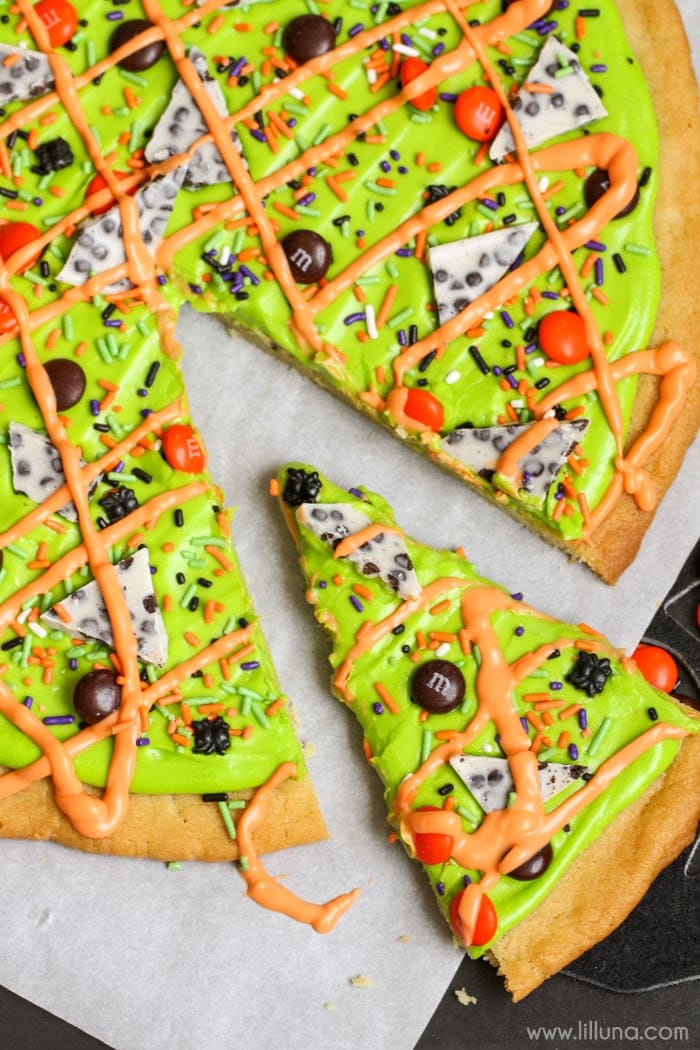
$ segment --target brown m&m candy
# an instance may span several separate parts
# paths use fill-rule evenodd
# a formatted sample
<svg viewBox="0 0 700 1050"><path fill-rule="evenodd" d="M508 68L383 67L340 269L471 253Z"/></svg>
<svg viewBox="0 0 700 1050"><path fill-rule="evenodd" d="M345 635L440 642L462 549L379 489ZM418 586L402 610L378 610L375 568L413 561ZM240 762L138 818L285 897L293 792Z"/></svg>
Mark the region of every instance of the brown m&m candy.
<svg viewBox="0 0 700 1050"><path fill-rule="evenodd" d="M592 207L610 188L610 180L608 172L602 169L596 168L584 182L584 196L587 206ZM613 218L618 219L624 217L632 212L638 204L639 198L639 187L637 186L631 199Z"/></svg>
<svg viewBox="0 0 700 1050"><path fill-rule="evenodd" d="M441 714L450 712L460 705L465 693L465 679L457 665L448 660L434 659L419 666L412 676L410 689L412 700L421 707L431 713Z"/></svg>
<svg viewBox="0 0 700 1050"><path fill-rule="evenodd" d="M283 33L282 42L285 53L295 61L300 64L331 51L335 45L336 35L332 24L320 15L306 14L295 18L287 24Z"/></svg>
<svg viewBox="0 0 700 1050"><path fill-rule="evenodd" d="M310 284L315 282L324 277L333 261L333 255L331 245L322 237L313 231L306 229L298 229L286 235L281 243L286 256L293 279L299 283Z"/></svg>
<svg viewBox="0 0 700 1050"><path fill-rule="evenodd" d="M53 387L56 401L56 409L61 412L75 405L82 398L86 385L86 378L83 370L77 362L64 358L55 358L47 362L44 366Z"/></svg>
<svg viewBox="0 0 700 1050"><path fill-rule="evenodd" d="M541 876L547 869L550 865L553 857L553 852L551 844L547 843L544 847L530 857L517 867L507 873L510 877L520 881L531 881Z"/></svg>
<svg viewBox="0 0 700 1050"><path fill-rule="evenodd" d="M146 70L153 66L161 56L165 46L163 40L156 40L133 52L119 61L118 66L128 71L139 72ZM112 34L109 46L111 54L140 34L154 27L152 23L143 19L135 19L121 22Z"/></svg>
<svg viewBox="0 0 700 1050"><path fill-rule="evenodd" d="M83 676L77 683L74 690L73 701L76 711L82 721L89 725L94 725L118 709L121 701L121 689L117 682L115 672L108 669L99 669L90 672Z"/></svg>

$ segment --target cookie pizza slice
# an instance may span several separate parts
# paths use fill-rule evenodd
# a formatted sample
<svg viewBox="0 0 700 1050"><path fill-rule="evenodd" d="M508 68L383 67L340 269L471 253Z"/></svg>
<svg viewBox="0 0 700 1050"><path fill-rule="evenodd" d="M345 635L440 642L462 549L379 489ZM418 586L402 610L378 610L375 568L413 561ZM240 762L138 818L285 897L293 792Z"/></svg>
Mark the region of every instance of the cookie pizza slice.
<svg viewBox="0 0 700 1050"><path fill-rule="evenodd" d="M700 812L697 795L700 743L692 713L648 684L634 663L590 627L560 623L480 576L461 551L436 550L415 541L400 530L386 501L365 489L341 489L305 464L286 465L274 486L299 549L307 596L318 620L332 636L332 691L354 711L363 728L367 758L383 780L390 822L410 855L421 862L455 936L474 957L484 956L500 969L516 1001L621 924L660 870L692 839Z"/></svg>
<svg viewBox="0 0 700 1050"><path fill-rule="evenodd" d="M230 514L207 469L205 449L192 423L168 316L154 317L143 303L131 302L127 323L105 328L105 300L68 305L58 330L52 318L29 334L26 305L10 287L4 296L23 324L22 338L4 344L2 362L0 634L0 836L50 839L89 851L175 860L239 860L252 886L261 870L255 854L323 838L325 831L287 700L280 687L230 539Z"/></svg>

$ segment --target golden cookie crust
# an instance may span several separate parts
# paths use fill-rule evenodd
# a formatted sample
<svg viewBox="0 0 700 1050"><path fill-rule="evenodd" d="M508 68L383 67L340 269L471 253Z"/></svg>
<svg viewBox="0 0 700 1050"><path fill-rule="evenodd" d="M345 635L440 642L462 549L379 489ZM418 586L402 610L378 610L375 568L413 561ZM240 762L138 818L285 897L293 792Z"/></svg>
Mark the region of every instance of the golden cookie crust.
<svg viewBox="0 0 700 1050"><path fill-rule="evenodd" d="M52 841L91 853L147 858L165 861L232 861L238 857L237 842L230 838L216 803L204 803L200 795L130 795L127 817L114 834L98 839L87 838L78 833L54 803L52 783L47 779L33 784L20 793L0 802L0 838L15 838ZM253 843L257 852L262 854L327 838L327 834L310 777L306 773L298 780L287 780L270 792L267 815L253 835ZM228 793L230 799L251 799L252 791ZM238 821L241 810L232 810L233 821ZM85 788L88 793L99 794L95 789Z"/></svg>

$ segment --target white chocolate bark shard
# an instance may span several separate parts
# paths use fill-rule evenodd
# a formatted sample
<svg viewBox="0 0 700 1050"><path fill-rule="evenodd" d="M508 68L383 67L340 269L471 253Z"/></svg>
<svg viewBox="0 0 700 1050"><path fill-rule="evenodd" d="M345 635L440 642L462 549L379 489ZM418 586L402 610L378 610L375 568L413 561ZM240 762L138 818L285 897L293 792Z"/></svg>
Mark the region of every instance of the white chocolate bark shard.
<svg viewBox="0 0 700 1050"><path fill-rule="evenodd" d="M92 274L106 271L122 264L126 259L123 237L123 230L119 206L115 205L103 215L87 221L79 228L76 240L66 262L58 275L59 280L75 286L84 284ZM139 213L140 237L149 252L153 254L163 237L185 174L183 169L177 169L161 177L148 182L134 195ZM104 291L109 292L128 289L132 284L125 278L111 283Z"/></svg>
<svg viewBox="0 0 700 1050"><path fill-rule="evenodd" d="M378 534L347 555L347 559L353 563L363 575L379 577L403 599L415 598L421 590L412 562L402 538L393 532L387 531ZM304 503L296 511L297 519L323 541L334 548L346 537L356 534L371 524L371 520L350 504L332 504Z"/></svg>
<svg viewBox="0 0 700 1050"><path fill-rule="evenodd" d="M549 487L576 443L580 441L588 426L588 419L563 422L549 433L542 441L534 445L517 463L523 475L522 489L542 501L546 498ZM442 441L443 450L477 473L481 471L495 472L501 454L513 441L533 426L529 423L523 424L511 424L480 428L457 428ZM498 486L499 480L497 474L493 481Z"/></svg>
<svg viewBox="0 0 700 1050"><path fill-rule="evenodd" d="M505 809L508 804L509 795L515 789L507 758L463 754L450 757L450 764L485 813ZM558 763L539 763L538 773L542 800L545 802L576 781L581 780L588 771L586 766Z"/></svg>
<svg viewBox="0 0 700 1050"><path fill-rule="evenodd" d="M39 505L65 483L65 477L60 456L55 447L47 436L13 420L9 426L9 442L14 492L24 495ZM72 522L77 522L77 513L73 502L68 502L56 512ZM89 486L88 495L92 493L99 480L97 477Z"/></svg>
<svg viewBox="0 0 700 1050"><path fill-rule="evenodd" d="M48 59L43 53L24 48L15 47L5 44L0 44L0 107L18 100L26 101L46 94L54 86L54 76Z"/></svg>
<svg viewBox="0 0 700 1050"><path fill-rule="evenodd" d="M115 571L126 602L137 643L137 656L141 661L161 667L166 663L168 648L168 638L153 587L149 556L147 548L140 548L133 554L116 564ZM95 579L60 601L63 617L49 609L40 619L49 626L76 636L100 640L112 648L114 644L113 632L99 584Z"/></svg>
<svg viewBox="0 0 700 1050"><path fill-rule="evenodd" d="M512 103L512 109L521 128L528 150L560 135L577 129L606 116L607 112L574 53L552 35L542 47L538 59L526 77L526 83L540 85L545 89L532 92L522 87ZM493 140L489 152L490 160L497 162L516 149L510 126L505 122Z"/></svg>
<svg viewBox="0 0 700 1050"><path fill-rule="evenodd" d="M539 225L535 222L508 227L428 248L428 260L432 275L433 287L440 325L444 324L495 285L516 261Z"/></svg>
<svg viewBox="0 0 700 1050"><path fill-rule="evenodd" d="M169 104L161 116L145 149L146 160L150 163L156 163L183 152L209 131L208 127L197 104L183 81L179 79L173 89ZM215 143L211 142L203 145L195 152L187 164L184 185L193 188L231 181L231 175ZM208 71L206 56L194 46L187 55L220 117L228 116L227 106L219 84ZM231 139L237 151L241 154L241 146L236 132L232 128Z"/></svg>

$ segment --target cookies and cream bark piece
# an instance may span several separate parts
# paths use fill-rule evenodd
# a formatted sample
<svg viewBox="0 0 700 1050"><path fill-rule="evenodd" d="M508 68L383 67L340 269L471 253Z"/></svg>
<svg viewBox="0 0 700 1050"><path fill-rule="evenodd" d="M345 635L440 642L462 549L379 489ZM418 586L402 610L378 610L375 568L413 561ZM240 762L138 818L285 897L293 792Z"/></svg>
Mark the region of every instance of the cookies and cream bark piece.
<svg viewBox="0 0 700 1050"><path fill-rule="evenodd" d="M381 497L361 487L343 491L313 468L296 462L281 470L274 487L298 548L307 599L332 640L332 691L357 717L363 729L365 754L382 780L391 823L409 854L422 863L453 934L475 957L484 955L499 966L515 999L520 998L619 925L660 870L692 840L699 814L697 792L691 789L700 771L700 737L693 713L648 684L633 662L589 626L560 623L479 575L463 553L428 548L398 530L391 508ZM294 499L305 477L312 480L313 505L321 511L342 503L403 540L416 572L420 593L404 601L379 577L365 577L349 559L334 559L331 548L295 510ZM577 902L565 925L560 920L565 900Z"/></svg>
<svg viewBox="0 0 700 1050"><path fill-rule="evenodd" d="M536 147L558 136L575 130L607 116L607 112L581 65L575 53L553 35L546 40L535 64L528 72L526 83L519 91L512 103L513 113L521 129L528 148ZM504 124L494 139L489 151L490 160L500 161L515 148L512 131L508 124Z"/></svg>

